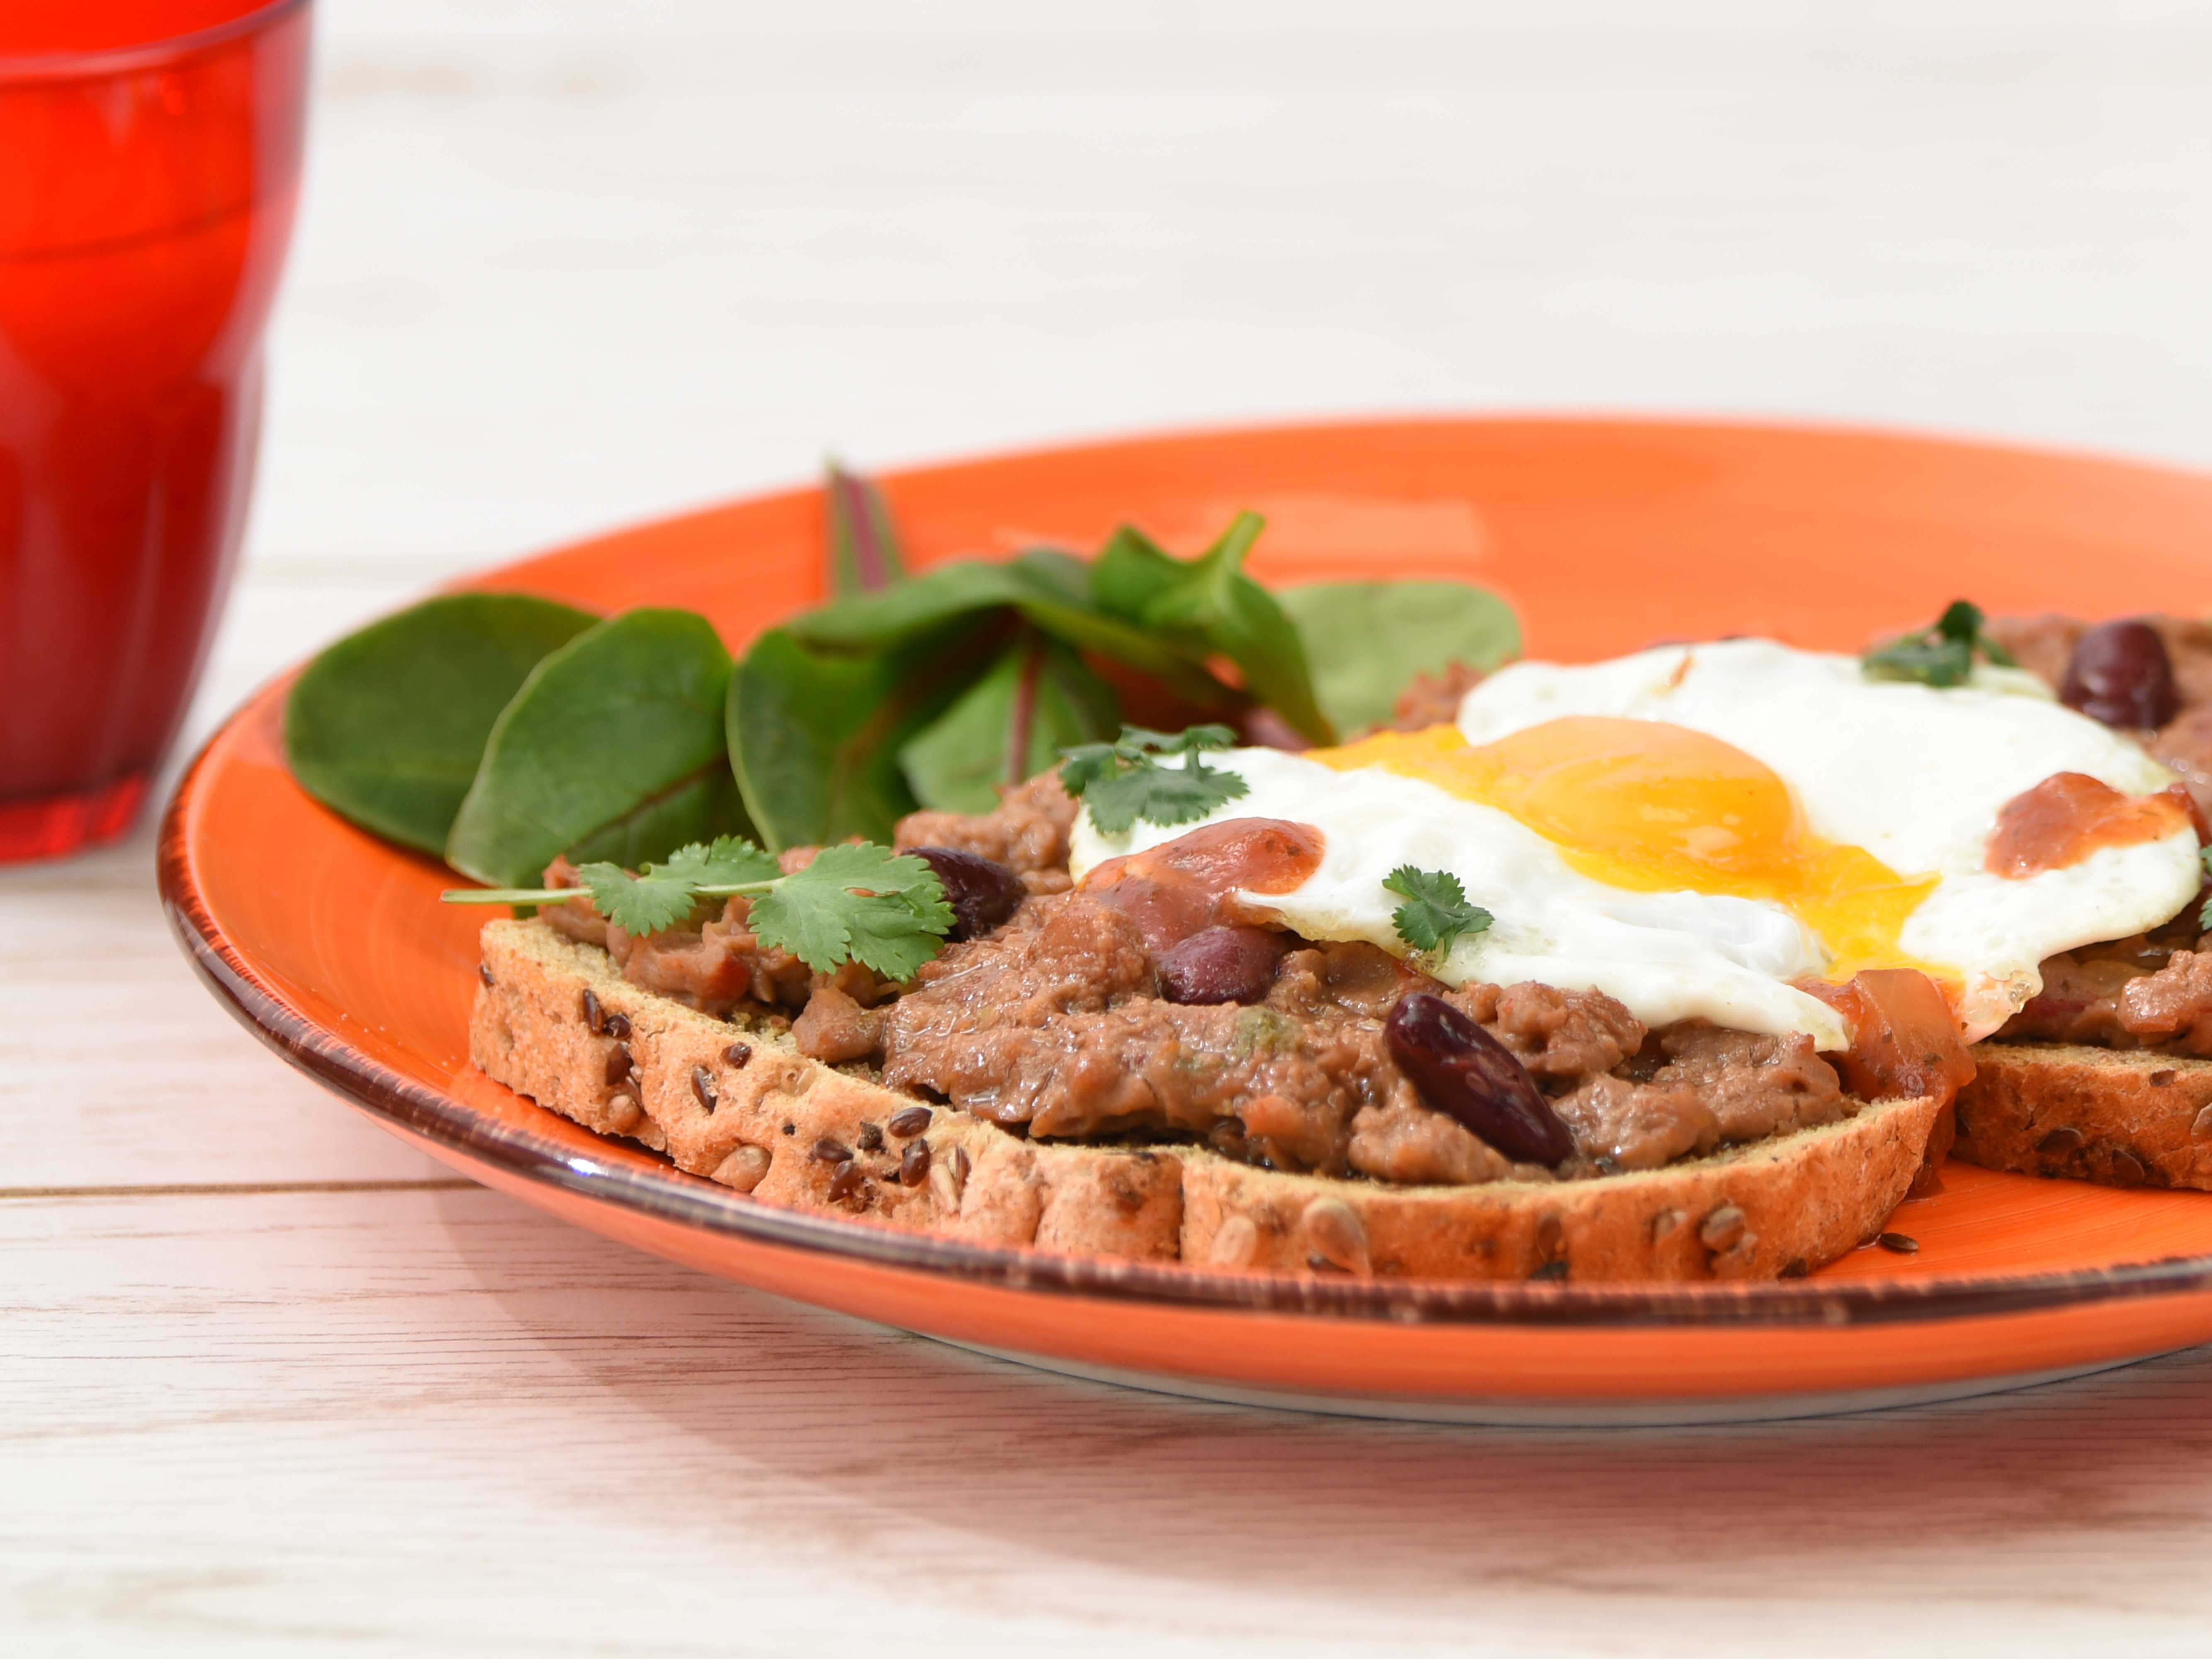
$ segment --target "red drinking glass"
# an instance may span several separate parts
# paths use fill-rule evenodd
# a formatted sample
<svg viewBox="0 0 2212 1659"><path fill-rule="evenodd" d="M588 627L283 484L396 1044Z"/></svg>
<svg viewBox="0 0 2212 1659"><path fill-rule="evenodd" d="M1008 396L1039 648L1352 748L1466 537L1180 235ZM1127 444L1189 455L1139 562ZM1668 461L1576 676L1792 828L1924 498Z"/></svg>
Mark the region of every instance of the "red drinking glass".
<svg viewBox="0 0 2212 1659"><path fill-rule="evenodd" d="M306 102L309 0L33 0L0 5L0 861L57 855L118 836L131 824L152 773L175 736L208 647L243 528L258 431L263 386L262 335L295 215Z"/></svg>

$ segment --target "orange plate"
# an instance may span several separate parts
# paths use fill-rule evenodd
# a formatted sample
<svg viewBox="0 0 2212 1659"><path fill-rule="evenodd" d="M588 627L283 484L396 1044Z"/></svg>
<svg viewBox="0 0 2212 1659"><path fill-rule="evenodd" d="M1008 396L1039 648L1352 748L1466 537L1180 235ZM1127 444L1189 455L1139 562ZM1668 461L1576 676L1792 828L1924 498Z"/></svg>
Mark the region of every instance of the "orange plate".
<svg viewBox="0 0 2212 1659"><path fill-rule="evenodd" d="M1911 1258L1867 1249L1799 1283L1658 1288L1387 1282L1201 1272L924 1238L752 1201L538 1109L469 1067L465 1039L482 914L437 904L447 872L354 830L301 793L281 764L281 683L261 692L207 746L170 804L160 850L162 892L179 936L211 988L271 1047L397 1133L485 1183L612 1238L775 1293L1050 1365L1186 1391L1410 1415L1655 1419L1774 1414L1962 1393L2115 1363L2212 1339L2212 1195L2102 1189L1951 1167L1943 1195L1907 1206L1892 1224L1921 1242ZM1189 550L1245 506L1270 518L1253 566L1273 583L1362 575L1459 575L1494 586L1518 607L1532 654L1569 659L1613 654L1663 639L1758 631L1812 647L1856 648L1877 631L1923 622L1959 593L1999 611L2212 610L2212 480L2124 464L1853 431L1549 420L1442 420L1216 432L1071 448L913 471L885 481L919 564L1050 540L1087 549L1124 517ZM732 505L608 536L493 573L480 586L538 591L606 611L652 602L702 609L733 645L823 596L821 501L811 489Z"/></svg>

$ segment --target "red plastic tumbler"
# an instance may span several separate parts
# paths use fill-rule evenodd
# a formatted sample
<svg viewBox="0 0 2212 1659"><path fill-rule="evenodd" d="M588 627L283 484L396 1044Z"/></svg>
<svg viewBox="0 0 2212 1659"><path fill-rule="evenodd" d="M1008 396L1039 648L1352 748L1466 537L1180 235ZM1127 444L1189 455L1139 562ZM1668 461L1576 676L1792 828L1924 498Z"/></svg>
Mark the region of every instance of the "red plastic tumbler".
<svg viewBox="0 0 2212 1659"><path fill-rule="evenodd" d="M243 528L260 421L263 333L295 215L306 100L309 0L59 0L0 7L0 861L57 855L118 836L131 824L152 773L176 735L210 641Z"/></svg>

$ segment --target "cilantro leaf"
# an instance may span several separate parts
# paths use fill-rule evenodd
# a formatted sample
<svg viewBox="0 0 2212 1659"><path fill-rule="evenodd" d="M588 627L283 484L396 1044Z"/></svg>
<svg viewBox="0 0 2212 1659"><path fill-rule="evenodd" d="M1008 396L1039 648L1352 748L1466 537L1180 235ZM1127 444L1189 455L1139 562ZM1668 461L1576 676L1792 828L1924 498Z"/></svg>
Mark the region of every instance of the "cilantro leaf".
<svg viewBox="0 0 2212 1659"><path fill-rule="evenodd" d="M1422 870L1407 864L1394 870L1385 878L1382 885L1409 900L1393 913L1394 927L1407 944L1417 950L1446 954L1459 938L1487 930L1494 918L1489 911L1468 901L1461 880L1448 872Z"/></svg>
<svg viewBox="0 0 2212 1659"><path fill-rule="evenodd" d="M449 902L542 904L587 896L599 915L635 936L660 933L687 921L702 901L743 893L751 895L750 928L762 944L787 951L823 973L851 960L902 982L937 953L954 918L938 873L924 860L869 842L824 848L805 869L784 875L775 856L738 837L725 836L710 844L693 843L634 876L613 863L594 862L580 867L580 888L453 891L442 896Z"/></svg>
<svg viewBox="0 0 2212 1659"><path fill-rule="evenodd" d="M664 932L690 916L698 900L694 884L680 877L655 874L652 865L635 877L611 862L593 862L580 866L578 872L582 886L589 893L593 908L610 922L635 937Z"/></svg>
<svg viewBox="0 0 2212 1659"><path fill-rule="evenodd" d="M936 953L954 918L939 878L925 861L872 843L826 847L806 868L781 878L752 904L749 925L762 944L787 951L818 971L828 971L847 960L855 961L891 979L906 980Z"/></svg>
<svg viewBox="0 0 2212 1659"><path fill-rule="evenodd" d="M1084 799L1093 786L1116 776L1120 770L1117 745L1109 742L1069 746L1062 750L1063 763L1059 773L1063 787L1073 798Z"/></svg>
<svg viewBox="0 0 2212 1659"><path fill-rule="evenodd" d="M1237 745L1237 738L1233 729L1224 725L1204 724L1188 727L1179 732L1168 733L1125 725L1118 744L1165 756L1190 754L1203 750L1230 749Z"/></svg>
<svg viewBox="0 0 2212 1659"><path fill-rule="evenodd" d="M1985 631L1984 613L1968 600L1952 601L1931 628L1899 637L1862 655L1862 672L1869 679L1920 683L1942 690L1967 684L1977 654L1994 666L2017 667L2016 659Z"/></svg>
<svg viewBox="0 0 2212 1659"><path fill-rule="evenodd" d="M2198 926L2201 929L2212 930L2212 896L2208 896L2199 911ZM2205 873L2205 882L2212 885L2212 845L2200 848L2200 860Z"/></svg>
<svg viewBox="0 0 2212 1659"><path fill-rule="evenodd" d="M1095 787L1085 796L1097 825L1109 835L1127 830L1139 819L1164 827L1195 822L1249 791L1241 775L1207 769L1194 756L1184 768L1171 769L1148 763Z"/></svg>
<svg viewBox="0 0 2212 1659"><path fill-rule="evenodd" d="M647 866L659 873L689 880L701 886L741 885L777 879L782 873L775 857L743 837L725 835L708 844L694 843L679 849L660 864Z"/></svg>
<svg viewBox="0 0 2212 1659"><path fill-rule="evenodd" d="M1195 821L1249 792L1242 775L1206 767L1202 751L1233 747L1236 735L1228 726L1204 724L1172 735L1126 725L1115 743L1079 745L1062 750L1065 759L1060 775L1063 787L1083 801L1097 829L1108 834L1123 834L1140 820L1167 827ZM1182 755L1180 768L1162 766L1161 756Z"/></svg>
<svg viewBox="0 0 2212 1659"><path fill-rule="evenodd" d="M781 872L774 857L740 836L723 836L710 844L694 843L678 850L659 864L648 863L635 877L611 862L594 862L580 866L579 878L591 895L593 907L604 918L633 935L643 936L667 930L689 917L707 888L729 889L775 880Z"/></svg>

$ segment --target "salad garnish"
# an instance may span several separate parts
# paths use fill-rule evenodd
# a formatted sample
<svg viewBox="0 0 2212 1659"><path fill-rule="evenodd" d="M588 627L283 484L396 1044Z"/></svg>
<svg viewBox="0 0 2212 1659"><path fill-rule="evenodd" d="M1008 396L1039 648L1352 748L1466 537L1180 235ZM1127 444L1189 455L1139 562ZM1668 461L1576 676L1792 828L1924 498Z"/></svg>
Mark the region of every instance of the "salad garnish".
<svg viewBox="0 0 2212 1659"><path fill-rule="evenodd" d="M1236 732L1224 726L1207 724L1170 734L1125 725L1116 740L1066 749L1059 777L1068 793L1081 799L1097 828L1108 834L1125 833L1140 820L1164 827L1197 821L1249 792L1241 775L1206 766L1203 753L1236 746ZM1161 761L1180 755L1182 766L1168 768Z"/></svg>
<svg viewBox="0 0 2212 1659"><path fill-rule="evenodd" d="M1984 612L1972 603L1960 599L1951 603L1931 627L1899 637L1863 654L1862 672L1869 679L1914 682L1941 689L1961 686L1969 681L1977 655L1993 666L2018 667L2017 659L1985 630Z"/></svg>
<svg viewBox="0 0 2212 1659"><path fill-rule="evenodd" d="M602 917L635 936L658 933L690 919L702 901L743 895L751 899L745 925L763 945L785 951L821 973L854 961L894 981L906 981L938 952L954 918L939 878L924 860L872 843L823 847L805 867L786 874L775 855L742 837L723 836L708 843L693 843L632 874L612 862L595 861L578 867L579 887L454 890L441 895L447 902L537 906L586 897Z"/></svg>
<svg viewBox="0 0 2212 1659"><path fill-rule="evenodd" d="M1383 880L1382 886L1408 900L1392 914L1395 929L1405 942L1417 951L1433 953L1438 960L1448 954L1458 939L1486 931L1494 919L1490 911L1468 901L1459 878L1446 871L1425 871L1407 864L1393 870Z"/></svg>
<svg viewBox="0 0 2212 1659"><path fill-rule="evenodd" d="M1396 688L1416 672L1498 665L1518 649L1510 609L1482 590L1458 583L1324 582L1272 592L1245 571L1263 520L1243 512L1202 554L1181 559L1133 525L1121 526L1090 556L1040 546L1002 560L955 559L917 571L884 488L833 463L823 484L825 602L760 634L733 659L705 616L663 607L599 617L546 597L494 592L442 595L380 620L328 647L302 673L286 703L284 746L295 776L314 798L363 829L428 853L489 886L474 902L552 902L533 882L558 857L585 869L592 901L631 933L677 925L699 900L745 891L765 925L809 961L861 961L890 973L927 951L938 896L890 849L899 819L920 808L971 815L995 809L1001 789L1061 766L1103 830L1193 822L1246 793L1243 778L1204 760L1262 710L1316 744L1387 720ZM802 880L750 862L799 845L831 848ZM872 849L883 867L860 868L853 842Z"/></svg>

